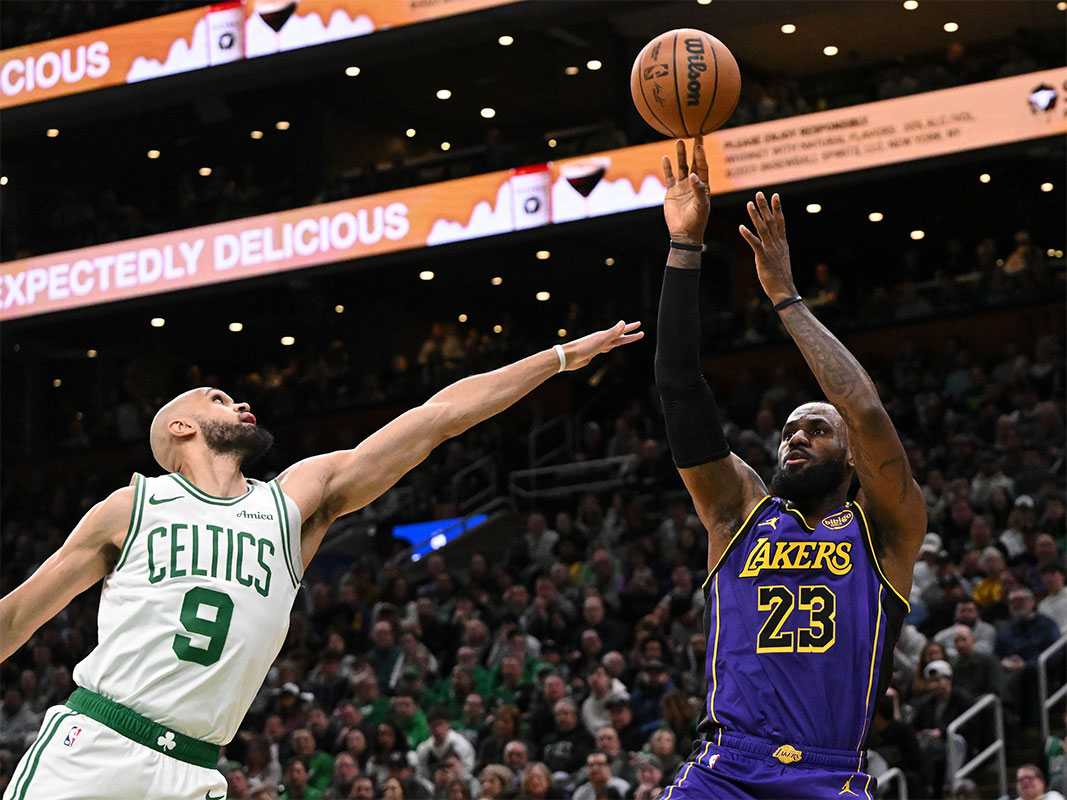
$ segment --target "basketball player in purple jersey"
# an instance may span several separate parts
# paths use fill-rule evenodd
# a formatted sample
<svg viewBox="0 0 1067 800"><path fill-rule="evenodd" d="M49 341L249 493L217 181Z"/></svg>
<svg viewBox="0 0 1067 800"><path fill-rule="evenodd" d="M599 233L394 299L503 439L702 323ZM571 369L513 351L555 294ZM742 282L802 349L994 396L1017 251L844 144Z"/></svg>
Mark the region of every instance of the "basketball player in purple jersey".
<svg viewBox="0 0 1067 800"><path fill-rule="evenodd" d="M782 431L776 471L768 489L755 471L729 450L711 389L701 373L699 304L700 253L709 210L708 167L703 145L697 139L690 173L685 142L677 142L677 180L669 158L664 157L665 216L671 239L660 304L655 368L673 457L709 536L709 576L705 584L707 703L701 741L663 796L665 800L874 797L875 782L866 771L865 744L875 708L889 681L894 643L907 610L913 568L926 527L926 507L897 434L865 370L804 304L795 290L780 198L775 193L769 203L761 191L747 207L755 231L742 226L739 231L753 249L759 281L830 402L805 403L790 414ZM847 496L854 470L861 486L853 502Z"/></svg>

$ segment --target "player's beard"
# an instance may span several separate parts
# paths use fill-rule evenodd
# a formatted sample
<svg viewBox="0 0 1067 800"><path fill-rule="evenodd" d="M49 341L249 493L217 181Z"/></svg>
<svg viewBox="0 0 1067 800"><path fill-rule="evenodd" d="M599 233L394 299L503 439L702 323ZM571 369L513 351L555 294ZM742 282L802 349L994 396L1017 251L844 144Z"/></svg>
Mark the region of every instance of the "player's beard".
<svg viewBox="0 0 1067 800"><path fill-rule="evenodd" d="M264 455L272 446L274 438L270 432L254 425L240 422L227 424L219 421L197 419L205 444L215 452L221 454L235 453L241 457L241 467L252 464Z"/></svg>
<svg viewBox="0 0 1067 800"><path fill-rule="evenodd" d="M847 477L847 467L845 455L819 463L811 463L795 472L790 472L781 467L776 468L769 487L772 495L788 500L800 503L821 499L838 490Z"/></svg>

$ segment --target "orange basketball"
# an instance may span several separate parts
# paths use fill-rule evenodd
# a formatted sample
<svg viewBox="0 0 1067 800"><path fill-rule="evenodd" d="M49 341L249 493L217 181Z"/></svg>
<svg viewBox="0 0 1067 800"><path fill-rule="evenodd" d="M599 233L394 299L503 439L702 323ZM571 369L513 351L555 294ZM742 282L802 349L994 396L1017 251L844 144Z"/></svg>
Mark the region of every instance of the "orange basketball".
<svg viewBox="0 0 1067 800"><path fill-rule="evenodd" d="M725 123L737 105L741 83L738 65L729 49L714 36L699 30L683 28L661 34L648 43L637 56L631 72L631 92L636 108L648 124L661 133L674 138L686 138L714 131Z"/></svg>

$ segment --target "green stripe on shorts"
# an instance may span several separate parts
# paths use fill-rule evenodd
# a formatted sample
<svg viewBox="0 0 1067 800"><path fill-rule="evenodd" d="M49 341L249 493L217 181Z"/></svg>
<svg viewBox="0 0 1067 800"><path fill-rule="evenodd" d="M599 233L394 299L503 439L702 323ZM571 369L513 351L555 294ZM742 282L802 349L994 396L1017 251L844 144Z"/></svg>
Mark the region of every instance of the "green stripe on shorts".
<svg viewBox="0 0 1067 800"><path fill-rule="evenodd" d="M42 733L28 752L23 765L29 768L24 774L25 779L19 791L18 784L22 777L15 781L15 791L14 796L16 800L24 800L28 789L45 748L58 729L63 720L73 716L75 712L69 711L65 713L59 713L47 730Z"/></svg>

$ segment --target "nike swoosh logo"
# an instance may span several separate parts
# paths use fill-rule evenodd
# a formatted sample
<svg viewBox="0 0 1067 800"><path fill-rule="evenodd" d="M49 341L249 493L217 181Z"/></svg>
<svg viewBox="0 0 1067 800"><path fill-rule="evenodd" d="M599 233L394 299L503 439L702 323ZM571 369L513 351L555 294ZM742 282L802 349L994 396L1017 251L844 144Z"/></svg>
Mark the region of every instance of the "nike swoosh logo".
<svg viewBox="0 0 1067 800"><path fill-rule="evenodd" d="M157 499L154 495L149 498L149 504L154 505L161 504L173 501L181 498L184 496L176 496L171 498ZM216 798L209 798L209 800L219 800Z"/></svg>
<svg viewBox="0 0 1067 800"><path fill-rule="evenodd" d="M209 791L205 796L205 800L222 800L226 797L225 793L221 794L217 796L213 796Z"/></svg>

